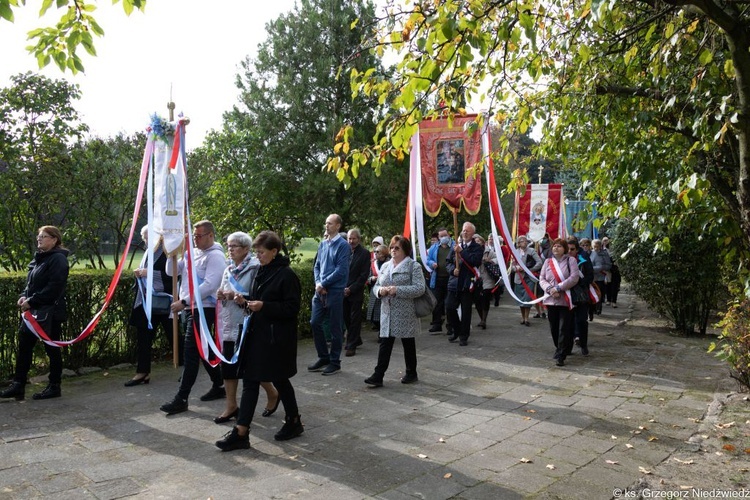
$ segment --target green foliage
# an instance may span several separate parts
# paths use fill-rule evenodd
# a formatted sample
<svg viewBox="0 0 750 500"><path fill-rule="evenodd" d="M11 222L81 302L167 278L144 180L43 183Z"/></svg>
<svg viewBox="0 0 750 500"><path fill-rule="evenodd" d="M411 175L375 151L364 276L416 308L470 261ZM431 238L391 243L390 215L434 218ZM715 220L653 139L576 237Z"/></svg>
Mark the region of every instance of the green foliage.
<svg viewBox="0 0 750 500"><path fill-rule="evenodd" d="M76 141L86 130L71 102L81 96L78 87L61 80L52 80L42 76L28 73L11 77L12 86L0 90L0 188L4 196L4 202L0 207L0 242L3 251L0 255L0 266L15 271L25 267L35 249L34 235L38 227L47 224L64 226L69 214L70 203L76 198L76 174L68 150L68 143Z"/></svg>
<svg viewBox="0 0 750 500"><path fill-rule="evenodd" d="M645 301L651 309L665 316L679 333L687 335L694 333L696 328L705 335L712 312L728 298L728 291L722 276L722 263L716 257L720 243L710 239L701 239L696 232L685 229L679 232L667 232L656 236L666 239L671 243L669 249L657 252L653 244L642 239L631 221L620 220L612 232L612 257L618 265L623 279L631 285L635 293Z"/></svg>
<svg viewBox="0 0 750 500"><path fill-rule="evenodd" d="M732 304L718 325L723 330L718 342L711 343L709 352L716 351L716 355L727 362L731 368L730 374L740 385L744 391L750 390L750 299L745 298Z"/></svg>
<svg viewBox="0 0 750 500"><path fill-rule="evenodd" d="M364 37L361 48L396 57L393 73L374 68L350 71L352 94L378 98L385 111L372 144L362 147L346 144L355 131L344 130L332 158L344 150L348 164L367 162L378 172L382 158L408 154L409 140L420 121L462 113L466 102L488 111L481 119L498 124L507 136L501 138L499 159L510 166L514 157L509 137L527 132L536 122L544 125L539 153L577 171L581 189L605 218L625 217L636 222L642 237L650 239L692 227L708 240L720 233L719 259L730 264L739 261L742 274L750 257L750 185L742 181L750 176L750 90L743 82L750 80L750 13L736 5L717 1L649 2L630 0L616 2L545 0L496 2L440 0L414 3L390 2L374 36ZM514 189L525 182L523 168L515 168L508 189ZM654 240L658 249L669 249L669 239Z"/></svg>
<svg viewBox="0 0 750 500"><path fill-rule="evenodd" d="M6 200L0 207L0 266L8 270L24 270L36 248L34 236L38 227L48 224L59 226L63 232L65 245L73 251L72 262L88 261L91 268L106 266L100 251L102 240L114 242L113 252L119 255L126 239L134 202L145 136L141 133L130 137L122 135L106 139L93 138L83 142L81 138L87 127L81 123L72 102L81 96L78 87L61 80L52 80L42 76L29 73L13 77L11 86L0 90L0 186Z"/></svg>
<svg viewBox="0 0 750 500"><path fill-rule="evenodd" d="M136 331L128 324L134 298L134 278L132 273L124 273L107 310L102 316L93 334L83 341L62 349L64 368L75 370L87 366L107 366L135 361ZM63 325L63 340L70 340L78 335L91 320L102 304L113 275L112 270L72 270L68 282L66 299L69 319ZM20 323L20 313L15 305L20 292L25 286L26 275L22 273L9 273L0 276L0 381L8 378L13 374L17 344L17 334ZM312 262L307 260L292 266L300 279L302 290L302 302L298 325L300 337L311 337L310 310L314 288ZM48 368L45 364L47 360L42 344L38 342L33 365L36 374L45 372ZM154 343L157 356L165 354L168 347L163 335L159 335Z"/></svg>
<svg viewBox="0 0 750 500"><path fill-rule="evenodd" d="M74 74L85 69L77 50L82 46L89 55L95 56L94 36L99 37L104 36L104 31L91 13L97 8L94 4L83 0L43 0L38 17L43 17L53 5L58 9L65 9L59 20L54 26L37 28L28 33L28 39L35 41L35 45L28 46L27 50L36 57L39 68L45 67L53 60L62 72L69 70ZM0 0L0 18L10 22L14 21L13 10L25 5L25 0ZM122 0L123 9L128 17L135 9L145 11L146 0ZM121 0L113 0L112 4L117 3Z"/></svg>
<svg viewBox="0 0 750 500"><path fill-rule="evenodd" d="M268 228L281 235L287 248L295 248L302 237L320 238L325 217L329 213L341 214L346 228L358 227L366 234L394 234L401 231L406 200L407 171L394 168L378 179L372 170L360 171L356 165L348 173L360 180L348 190L333 177L324 172L326 157L342 124L356 124L358 132L350 138L354 144L366 144L374 134L375 100L364 96L351 100L349 82L338 74L340 66L378 66L377 58L367 53L356 54L359 41L368 31L364 27L373 16L372 5L364 1L307 0L299 3L294 10L267 24L268 39L258 47L257 58L244 61L237 82L240 93L240 103L224 116L224 128L209 135L203 146L194 151L190 159L192 211L213 220L222 234L240 229L253 234ZM364 21L349 29L357 18Z"/></svg>

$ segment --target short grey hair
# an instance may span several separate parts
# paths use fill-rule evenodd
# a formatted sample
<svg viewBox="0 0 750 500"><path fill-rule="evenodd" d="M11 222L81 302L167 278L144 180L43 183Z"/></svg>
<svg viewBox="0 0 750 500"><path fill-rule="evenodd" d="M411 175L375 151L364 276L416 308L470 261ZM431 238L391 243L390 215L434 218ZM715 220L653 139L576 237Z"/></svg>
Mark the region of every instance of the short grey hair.
<svg viewBox="0 0 750 500"><path fill-rule="evenodd" d="M141 227L140 232L141 239L145 240L147 237L148 231L148 227L149 226L145 225Z"/></svg>
<svg viewBox="0 0 750 500"><path fill-rule="evenodd" d="M230 234L227 238L227 244L231 241L235 242L244 248L250 248L252 245L252 239L247 233L243 232L235 232Z"/></svg>
<svg viewBox="0 0 750 500"><path fill-rule="evenodd" d="M361 233L359 229L357 228L353 228L348 231L347 235L354 234L358 237L357 238L361 239Z"/></svg>

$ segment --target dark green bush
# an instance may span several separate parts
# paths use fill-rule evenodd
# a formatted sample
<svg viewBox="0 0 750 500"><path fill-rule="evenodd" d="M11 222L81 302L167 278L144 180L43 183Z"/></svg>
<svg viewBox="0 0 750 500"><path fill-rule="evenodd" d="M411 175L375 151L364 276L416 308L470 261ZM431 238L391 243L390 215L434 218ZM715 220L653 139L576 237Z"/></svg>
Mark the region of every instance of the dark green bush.
<svg viewBox="0 0 750 500"><path fill-rule="evenodd" d="M699 233L686 229L676 234L668 234L671 249L664 251L654 251L654 243L640 241L637 233L630 222L620 220L612 234L612 256L619 266L622 278L632 286L633 291L647 303L650 308L668 318L678 332L689 336L697 330L705 335L712 314L717 308L719 303L725 303L729 295L722 279L722 268L717 256L717 242L709 238L699 239ZM627 251L626 256L617 257Z"/></svg>
<svg viewBox="0 0 750 500"><path fill-rule="evenodd" d="M75 370L87 366L109 366L121 363L131 363L135 361L135 330L127 324L134 299L132 272L126 271L122 276L108 309L102 316L93 334L83 341L63 349L63 367ZM70 340L79 334L92 319L101 306L113 275L114 270L72 270L69 278L67 291L68 319L63 326L63 340ZM17 346L17 333L20 323L20 313L16 305L18 297L25 285L25 273L0 275L0 381L12 377ZM300 279L302 290L302 306L299 317L299 336L310 336L310 308L314 287L311 261L292 265ZM37 373L46 371L47 359L40 341L35 352L34 366ZM168 346L164 336L158 335L155 344L155 356L167 355Z"/></svg>
<svg viewBox="0 0 750 500"><path fill-rule="evenodd" d="M722 328L722 333L718 342L712 342L708 352L716 351L718 357L726 361L730 366L730 376L739 382L741 390L746 391L750 390L750 300L745 299L735 303L731 306L718 326Z"/></svg>

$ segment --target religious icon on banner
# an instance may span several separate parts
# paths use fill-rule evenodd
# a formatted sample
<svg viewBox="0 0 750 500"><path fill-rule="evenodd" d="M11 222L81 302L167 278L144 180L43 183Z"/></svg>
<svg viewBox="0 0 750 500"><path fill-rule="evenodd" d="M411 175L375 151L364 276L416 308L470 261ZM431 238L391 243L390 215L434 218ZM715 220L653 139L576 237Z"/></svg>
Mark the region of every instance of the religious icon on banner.
<svg viewBox="0 0 750 500"><path fill-rule="evenodd" d="M464 150L464 139L458 140L449 140L437 141L436 151L439 151L436 158L437 172L437 179L439 184L454 184L463 183L465 175Z"/></svg>

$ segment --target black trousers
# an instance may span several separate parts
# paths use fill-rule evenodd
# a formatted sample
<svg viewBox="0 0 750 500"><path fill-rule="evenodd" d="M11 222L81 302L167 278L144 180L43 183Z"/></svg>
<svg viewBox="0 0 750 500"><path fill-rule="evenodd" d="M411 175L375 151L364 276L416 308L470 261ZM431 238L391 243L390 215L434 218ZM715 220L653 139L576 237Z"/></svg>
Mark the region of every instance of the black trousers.
<svg viewBox="0 0 750 500"><path fill-rule="evenodd" d="M24 384L28 382L28 375L33 359L33 350L38 340L38 338L22 323L19 329L19 350L16 362L16 369L14 381ZM62 363L61 348L52 346L44 344L45 351L50 361L49 383L54 384L60 384L62 372ZM62 332L62 321L52 320L52 327L49 337L53 340L60 340Z"/></svg>
<svg viewBox="0 0 750 500"><path fill-rule="evenodd" d="M465 340L470 336L472 311L474 300L474 291L465 290L460 292L449 291L446 300L447 318L453 329L454 333L458 335L460 339ZM459 319L457 311L458 307L461 307L461 318Z"/></svg>
<svg viewBox="0 0 750 500"><path fill-rule="evenodd" d="M152 316L152 324L153 328L149 329L147 325L137 327L137 342L136 347L137 373L150 373L152 357L152 348L157 329L161 326L161 328L168 340L170 347L174 349L172 334L172 321L168 316L160 315Z"/></svg>
<svg viewBox="0 0 750 500"><path fill-rule="evenodd" d="M389 366L393 347L396 337L387 337L385 338L379 338L379 347L377 364L374 371L376 377L382 380ZM401 338L404 354L406 369L406 374L412 375L416 375L417 361L415 338Z"/></svg>
<svg viewBox="0 0 750 500"><path fill-rule="evenodd" d="M448 292L447 288L449 276L441 277L437 275L434 289L432 289L437 302L432 314L431 326L442 327L443 318L445 317L445 312L446 308L445 303Z"/></svg>
<svg viewBox="0 0 750 500"><path fill-rule="evenodd" d="M206 361L201 358L198 348L193 330L193 324L194 318L192 310L185 309L186 321L186 326L184 340L184 364L180 387L178 392L178 396L183 399L188 399L191 390L197 378L199 367L202 363L208 373L214 387L222 387L223 381L219 365L213 367ZM203 308L204 313L209 330L213 330L215 319L215 308Z"/></svg>
<svg viewBox="0 0 750 500"><path fill-rule="evenodd" d="M547 313L550 326L550 332L556 349L554 357L563 360L572 349L573 342L574 318L573 311L566 306L547 306Z"/></svg>
<svg viewBox="0 0 750 500"><path fill-rule="evenodd" d="M574 321L574 337L579 338L579 343L582 349L587 349L588 335L588 331L589 327L587 319L589 306L584 304L577 306L573 309Z"/></svg>
<svg viewBox="0 0 750 500"><path fill-rule="evenodd" d="M243 378L243 388L239 411L237 419L237 425L250 426L257 404L259 396L259 390L261 381ZM279 393L280 400L284 407L285 413L287 420L291 419L299 415L295 392L289 379L271 381Z"/></svg>
<svg viewBox="0 0 750 500"><path fill-rule="evenodd" d="M361 292L358 297L345 297L343 301L343 311L344 323L347 331L346 336L346 341L345 350L353 349L362 344L361 337L363 298Z"/></svg>

